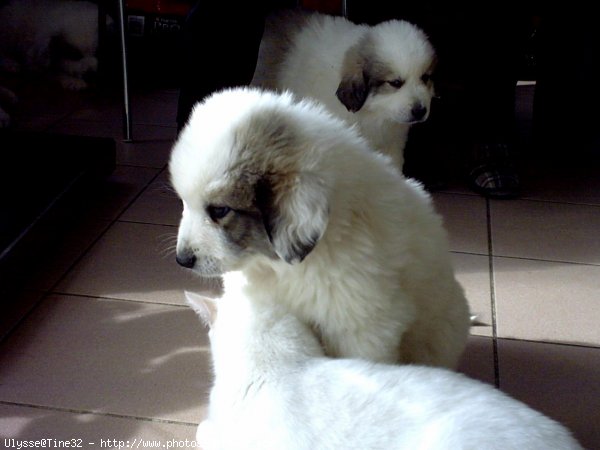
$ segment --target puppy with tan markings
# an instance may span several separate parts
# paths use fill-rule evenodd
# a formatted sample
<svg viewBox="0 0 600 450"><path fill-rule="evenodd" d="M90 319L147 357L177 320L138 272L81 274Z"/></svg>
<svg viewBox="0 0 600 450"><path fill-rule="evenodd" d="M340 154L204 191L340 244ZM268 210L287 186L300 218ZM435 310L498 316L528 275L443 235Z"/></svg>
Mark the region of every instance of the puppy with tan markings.
<svg viewBox="0 0 600 450"><path fill-rule="evenodd" d="M334 114L352 124L356 124L374 148L391 156L400 169L403 164L403 152L410 126L428 119L434 90L432 76L436 59L435 52L427 37L419 28L405 21L394 20L381 23L375 26L357 25L343 18L315 13L288 12L276 14L268 20L260 50L253 85L282 91L289 90L301 98L312 98L321 102Z"/></svg>
<svg viewBox="0 0 600 450"><path fill-rule="evenodd" d="M173 148L169 166L172 183L184 205L177 241L177 262L205 277L217 277L232 271L242 271L248 281L247 294L256 301L280 302L316 331L329 355L362 358L382 362L403 362L455 367L465 345L470 323L467 302L451 266L446 234L429 198L419 184L404 178L384 155L374 152L357 132L316 104L308 101L296 102L290 94L277 94L248 89L236 89L215 94L196 106Z"/></svg>

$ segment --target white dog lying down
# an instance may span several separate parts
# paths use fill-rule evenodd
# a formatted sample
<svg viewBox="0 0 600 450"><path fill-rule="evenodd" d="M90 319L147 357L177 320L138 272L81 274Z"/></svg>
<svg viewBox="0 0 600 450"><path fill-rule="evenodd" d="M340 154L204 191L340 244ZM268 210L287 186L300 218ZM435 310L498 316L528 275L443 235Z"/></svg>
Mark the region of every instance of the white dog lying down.
<svg viewBox="0 0 600 450"><path fill-rule="evenodd" d="M243 287L243 275L239 272L226 275L228 289L224 297L216 301L188 293L188 301L210 328L209 332L215 378L211 393L207 419L199 425L196 438L204 450L336 450L340 449L381 450L407 449L454 450L564 450L581 448L564 427L488 385L444 369L419 366L396 366L371 363L363 360L326 358L311 330L289 313L280 304L249 301Z"/></svg>
<svg viewBox="0 0 600 450"><path fill-rule="evenodd" d="M76 91L86 89L89 84L83 79L86 74L96 72L98 64L95 54L98 46L98 6L90 1L60 0L8 0L0 4L0 72L13 74L24 73L49 73L64 89ZM9 112L17 102L17 96L5 86L0 86L0 128L7 127L11 120Z"/></svg>
<svg viewBox="0 0 600 450"><path fill-rule="evenodd" d="M356 25L344 18L313 13L288 12L275 15L268 20L260 50L253 85L278 90L289 90L302 98L312 98L322 102L332 113L357 126L374 148L391 156L400 169L403 163L403 151L410 126L427 119L434 90L431 78L436 59L434 50L424 33L414 25L404 21L393 20L373 26Z"/></svg>
<svg viewBox="0 0 600 450"><path fill-rule="evenodd" d="M217 277L231 270L242 270L248 277L253 298L285 304L318 332L330 356L360 357L376 361L418 363L454 367L465 346L470 321L467 302L452 269L445 231L426 194L417 183L405 180L388 158L371 150L357 132L313 102L295 103L291 96L238 88L216 94L196 106L173 149L170 161L171 182L184 204L177 245L177 262L205 277Z"/></svg>
<svg viewBox="0 0 600 450"><path fill-rule="evenodd" d="M0 9L0 70L11 72L32 72L57 70L56 77L63 88L71 90L80 90L89 87L83 77L88 72L96 72L98 63L95 55L98 44L98 6L90 1L56 0L8 0ZM68 57L63 57L53 60L53 50L56 45L68 50ZM55 63L57 67L51 67Z"/></svg>

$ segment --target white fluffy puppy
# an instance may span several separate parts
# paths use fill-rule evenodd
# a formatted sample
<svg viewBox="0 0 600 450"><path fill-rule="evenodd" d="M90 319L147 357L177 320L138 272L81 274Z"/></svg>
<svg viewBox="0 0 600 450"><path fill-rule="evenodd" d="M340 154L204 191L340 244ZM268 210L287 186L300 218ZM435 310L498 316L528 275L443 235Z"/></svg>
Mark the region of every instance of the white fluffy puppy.
<svg viewBox="0 0 600 450"><path fill-rule="evenodd" d="M196 107L173 148L170 163L171 182L184 204L177 242L177 262L205 277L217 277L229 271L243 271L249 279L248 293L255 299L283 303L319 333L328 355L365 358L377 361L418 363L454 367L465 345L469 327L468 307L462 289L454 277L444 228L426 193L417 183L404 179L387 157L371 150L357 132L313 102L295 102L290 94L277 94L248 89L236 89L215 94Z"/></svg>
<svg viewBox="0 0 600 450"><path fill-rule="evenodd" d="M301 98L313 98L323 103L333 113L351 123L355 123L374 148L391 156L401 169L403 164L403 152L410 126L427 119L434 91L431 77L436 58L434 50L423 31L406 21L392 20L373 26L357 25L341 17L312 13L291 12L276 15L268 20L260 50L253 85L278 90L289 90Z"/></svg>
<svg viewBox="0 0 600 450"><path fill-rule="evenodd" d="M372 450L469 450L573 450L581 448L564 427L488 385L444 369L418 366L393 366L352 359L327 359L312 332L279 304L250 301L245 292L243 275L226 274L227 289L223 298L214 302L188 293L188 301L210 327L209 331L215 379L211 392L207 419L198 427L197 440L204 450L328 450L349 449Z"/></svg>

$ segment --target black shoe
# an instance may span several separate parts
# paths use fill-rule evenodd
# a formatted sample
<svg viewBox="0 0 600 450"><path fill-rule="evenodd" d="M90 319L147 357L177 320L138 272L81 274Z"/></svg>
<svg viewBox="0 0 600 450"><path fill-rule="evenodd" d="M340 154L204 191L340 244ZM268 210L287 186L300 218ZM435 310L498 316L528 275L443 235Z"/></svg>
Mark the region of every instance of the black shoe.
<svg viewBox="0 0 600 450"><path fill-rule="evenodd" d="M509 145L501 143L475 144L471 168L468 174L470 187L476 192L488 198L499 199L509 199L519 196L520 184L519 178L511 158Z"/></svg>

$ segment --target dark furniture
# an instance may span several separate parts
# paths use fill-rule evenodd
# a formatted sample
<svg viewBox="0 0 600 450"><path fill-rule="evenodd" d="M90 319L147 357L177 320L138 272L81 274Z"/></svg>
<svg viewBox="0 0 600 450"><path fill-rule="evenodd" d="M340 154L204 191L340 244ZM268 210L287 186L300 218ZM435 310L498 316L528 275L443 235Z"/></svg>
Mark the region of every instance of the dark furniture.
<svg viewBox="0 0 600 450"><path fill-rule="evenodd" d="M90 193L115 167L116 146L113 139L0 130L0 151L2 156L0 188L0 336L13 326L19 315L14 312L27 310L26 305L19 304L20 292L28 287L28 276L35 271L43 270L42 264L49 253L59 251L57 247L62 229L84 210L83 206L89 203Z"/></svg>

